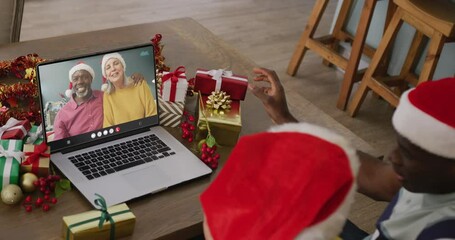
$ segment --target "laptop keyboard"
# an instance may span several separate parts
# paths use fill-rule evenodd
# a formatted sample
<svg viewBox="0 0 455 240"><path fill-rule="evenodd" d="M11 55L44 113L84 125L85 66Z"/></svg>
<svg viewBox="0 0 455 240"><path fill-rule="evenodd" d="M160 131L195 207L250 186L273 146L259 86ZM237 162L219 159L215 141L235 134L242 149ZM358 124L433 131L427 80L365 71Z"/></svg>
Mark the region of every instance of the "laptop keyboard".
<svg viewBox="0 0 455 240"><path fill-rule="evenodd" d="M121 171L129 168L176 154L168 146L155 135L149 135L137 139L131 140L110 146L85 153L69 157L69 160L90 180L106 175Z"/></svg>

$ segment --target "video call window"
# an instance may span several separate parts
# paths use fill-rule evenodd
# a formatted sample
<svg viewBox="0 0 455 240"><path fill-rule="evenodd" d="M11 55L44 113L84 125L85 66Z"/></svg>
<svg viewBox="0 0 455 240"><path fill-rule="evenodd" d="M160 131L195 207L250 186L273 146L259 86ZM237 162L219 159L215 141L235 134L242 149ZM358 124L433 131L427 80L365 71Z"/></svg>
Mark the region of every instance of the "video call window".
<svg viewBox="0 0 455 240"><path fill-rule="evenodd" d="M140 47L75 59L46 63L38 67L41 96L41 100L44 106L43 112L45 129L48 142L56 142L71 139L81 142L119 132L119 129L127 129L133 126L128 124L143 119L153 119L153 122L158 122L157 107L156 101L157 97L157 91L155 81L155 66L152 46L148 45Z"/></svg>

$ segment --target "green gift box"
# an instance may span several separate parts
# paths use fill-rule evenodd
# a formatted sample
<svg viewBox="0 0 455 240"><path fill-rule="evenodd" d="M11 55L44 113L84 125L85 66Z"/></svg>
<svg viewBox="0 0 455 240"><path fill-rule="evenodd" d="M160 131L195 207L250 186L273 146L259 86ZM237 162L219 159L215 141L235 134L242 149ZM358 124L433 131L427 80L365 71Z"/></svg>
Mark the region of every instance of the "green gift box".
<svg viewBox="0 0 455 240"><path fill-rule="evenodd" d="M41 144L44 140L42 128L42 125L38 126L34 125L33 124L25 139L25 143L28 144L37 145Z"/></svg>
<svg viewBox="0 0 455 240"><path fill-rule="evenodd" d="M5 186L9 184L18 184L19 180L20 163L24 154L21 152L23 145L23 140L0 140L0 191Z"/></svg>

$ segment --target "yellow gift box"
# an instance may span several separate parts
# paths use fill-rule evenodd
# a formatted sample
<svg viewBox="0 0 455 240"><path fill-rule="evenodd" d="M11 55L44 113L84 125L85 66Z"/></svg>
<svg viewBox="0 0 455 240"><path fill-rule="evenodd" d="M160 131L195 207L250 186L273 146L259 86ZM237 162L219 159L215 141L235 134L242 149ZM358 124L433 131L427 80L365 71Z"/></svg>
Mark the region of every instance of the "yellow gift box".
<svg viewBox="0 0 455 240"><path fill-rule="evenodd" d="M212 110L206 108L206 103L208 96L204 95L201 95L202 100L199 101L198 116L198 136L202 135L206 136L207 130L205 117L207 120L212 134L218 144L222 146L233 146L237 143L242 126L241 118L241 114L240 101L236 100L232 100L230 110L226 111L222 111Z"/></svg>
<svg viewBox="0 0 455 240"><path fill-rule="evenodd" d="M23 147L23 152L25 153L25 157L21 163L21 173L29 172L33 173L40 177L45 177L49 175L50 159L50 148L43 142L37 145L29 144L25 144Z"/></svg>
<svg viewBox="0 0 455 240"><path fill-rule="evenodd" d="M106 219L103 221L103 210L94 210L78 214L63 217L63 239L70 240L90 240L95 239L99 240L104 239L114 239L132 235L135 226L136 218L134 214L130 210L126 204L120 204L107 208L107 212L104 216L109 215L112 220ZM101 229L99 228L100 220L102 221Z"/></svg>

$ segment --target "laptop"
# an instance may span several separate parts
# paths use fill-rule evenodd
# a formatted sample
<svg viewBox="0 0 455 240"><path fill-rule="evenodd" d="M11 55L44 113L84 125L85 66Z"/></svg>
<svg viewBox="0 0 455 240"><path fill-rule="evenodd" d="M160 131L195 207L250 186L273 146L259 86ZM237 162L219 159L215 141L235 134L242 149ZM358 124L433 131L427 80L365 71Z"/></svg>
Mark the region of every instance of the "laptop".
<svg viewBox="0 0 455 240"><path fill-rule="evenodd" d="M45 138L51 149L51 161L71 182L94 207L95 193L102 195L109 206L124 202L144 195L161 191L171 186L206 175L212 172L202 161L163 128L159 124L158 88L155 76L154 49L148 44L82 56L45 62L37 65L37 77L39 84L41 106ZM124 76L123 82L115 78L120 75ZM110 84L111 90L100 91ZM110 58L103 62L103 56L114 56ZM126 65L122 70L118 70L119 64ZM106 62L105 72L100 66ZM139 76L136 81L130 76ZM121 56L121 61L115 56Z"/></svg>

